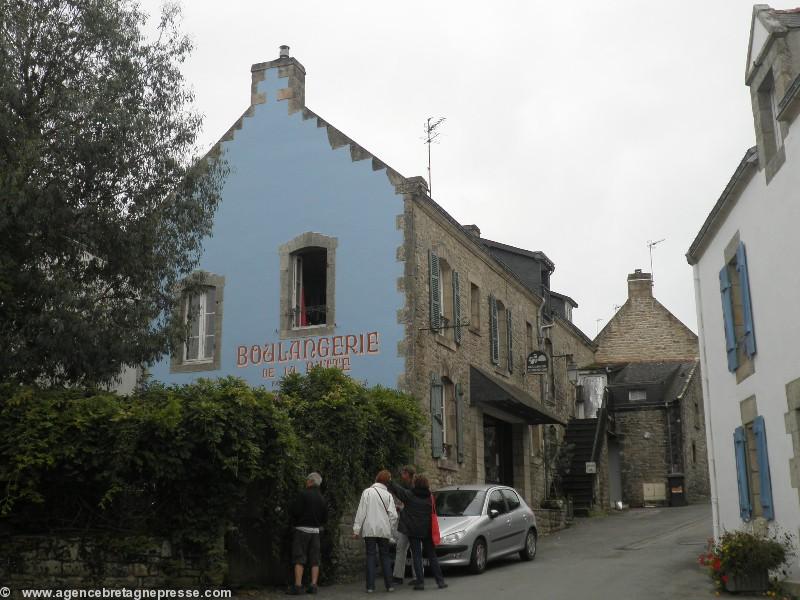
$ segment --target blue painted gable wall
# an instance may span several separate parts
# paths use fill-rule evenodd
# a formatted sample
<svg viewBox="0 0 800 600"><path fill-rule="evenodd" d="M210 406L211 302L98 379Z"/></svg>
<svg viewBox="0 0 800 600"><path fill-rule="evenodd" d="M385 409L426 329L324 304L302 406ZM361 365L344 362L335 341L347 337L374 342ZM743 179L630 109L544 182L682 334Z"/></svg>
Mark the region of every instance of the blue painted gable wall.
<svg viewBox="0 0 800 600"><path fill-rule="evenodd" d="M348 145L332 151L325 128L318 128L316 119L303 120L301 111L289 116L286 101L276 101L277 90L287 87L286 79L278 79L276 69L268 69L258 91L266 93L266 103L257 105L252 116L244 119L242 129L235 132L234 139L222 145L230 167L211 237L205 241L199 269L225 277L221 369L194 373L170 373L168 356L150 369L153 379L169 383L186 383L201 377L240 376L253 385L272 386L272 382L263 378L263 365L237 368L237 346L279 342L279 308L280 292L279 247L304 232L314 232L337 238L335 274L336 329L332 336L378 331L380 335L379 355L352 357L350 375L373 384L395 387L405 365L396 350L405 332L397 320L397 311L404 306L404 295L397 290L397 280L403 273L403 263L396 260L396 249L403 244L402 232L396 228L396 216L403 213L402 195L397 195L384 170L372 171L372 160L351 161ZM276 381L287 364L293 364L304 373L306 361L276 364Z"/></svg>

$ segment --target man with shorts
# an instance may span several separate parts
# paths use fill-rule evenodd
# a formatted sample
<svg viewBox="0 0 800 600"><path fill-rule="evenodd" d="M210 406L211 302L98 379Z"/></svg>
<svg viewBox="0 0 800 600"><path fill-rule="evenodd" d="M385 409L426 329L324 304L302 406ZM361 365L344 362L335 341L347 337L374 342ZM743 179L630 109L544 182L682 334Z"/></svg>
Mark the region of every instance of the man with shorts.
<svg viewBox="0 0 800 600"><path fill-rule="evenodd" d="M306 589L307 593L316 594L319 574L320 552L320 532L328 517L328 510L327 505L320 491L322 478L317 472L311 472L306 479L306 487L301 493L292 507L290 513L294 526L294 532L292 548L292 561L294 565L294 583L286 593L290 595L299 595L302 590L302 582L305 565L311 566L311 583Z"/></svg>

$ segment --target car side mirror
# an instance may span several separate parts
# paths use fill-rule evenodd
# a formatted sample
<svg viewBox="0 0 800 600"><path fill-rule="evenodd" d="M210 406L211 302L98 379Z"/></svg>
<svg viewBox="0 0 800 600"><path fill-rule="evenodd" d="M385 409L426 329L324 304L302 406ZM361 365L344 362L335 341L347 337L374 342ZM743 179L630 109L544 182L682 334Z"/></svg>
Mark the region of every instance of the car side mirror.
<svg viewBox="0 0 800 600"><path fill-rule="evenodd" d="M500 512L496 509L490 509L488 514L491 519L493 519L499 516Z"/></svg>

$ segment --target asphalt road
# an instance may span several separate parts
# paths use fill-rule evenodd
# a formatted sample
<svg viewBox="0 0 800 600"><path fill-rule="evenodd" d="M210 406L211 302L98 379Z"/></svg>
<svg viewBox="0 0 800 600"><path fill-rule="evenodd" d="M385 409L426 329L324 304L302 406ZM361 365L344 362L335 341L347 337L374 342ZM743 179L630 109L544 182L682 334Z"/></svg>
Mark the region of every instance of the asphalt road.
<svg viewBox="0 0 800 600"><path fill-rule="evenodd" d="M516 556L491 564L482 575L474 576L461 569L444 571L449 588L439 591L431 578L426 579L426 591L419 592L406 585L398 588L391 597L425 597L494 600L517 598L551 600L598 599L607 600L709 599L714 597L714 588L708 575L697 563L697 556L705 549L707 540L711 535L711 512L708 504L687 507L635 509L602 517L579 519L569 529L541 538L536 559L529 563L522 562ZM363 582L320 588L319 598L358 598L366 596ZM385 597L386 593L378 586L378 591L369 597Z"/></svg>

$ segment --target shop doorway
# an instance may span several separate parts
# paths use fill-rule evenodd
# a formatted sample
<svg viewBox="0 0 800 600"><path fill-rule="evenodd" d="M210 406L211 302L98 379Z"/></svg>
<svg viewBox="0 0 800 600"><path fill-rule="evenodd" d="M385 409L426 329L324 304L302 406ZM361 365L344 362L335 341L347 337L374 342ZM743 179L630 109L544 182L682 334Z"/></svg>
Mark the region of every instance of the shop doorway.
<svg viewBox="0 0 800 600"><path fill-rule="evenodd" d="M484 438L484 449L485 483L494 483L513 487L512 424L484 414L483 422Z"/></svg>

